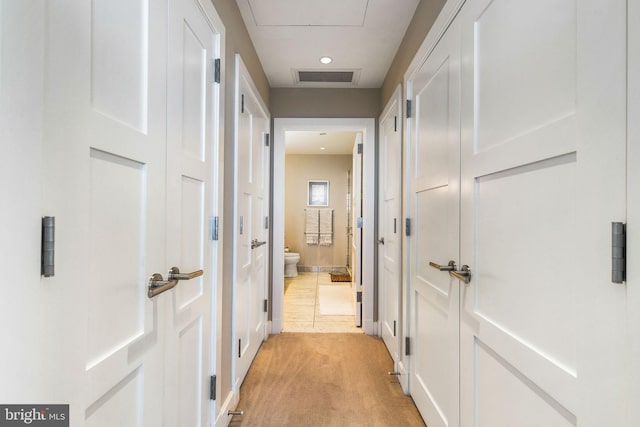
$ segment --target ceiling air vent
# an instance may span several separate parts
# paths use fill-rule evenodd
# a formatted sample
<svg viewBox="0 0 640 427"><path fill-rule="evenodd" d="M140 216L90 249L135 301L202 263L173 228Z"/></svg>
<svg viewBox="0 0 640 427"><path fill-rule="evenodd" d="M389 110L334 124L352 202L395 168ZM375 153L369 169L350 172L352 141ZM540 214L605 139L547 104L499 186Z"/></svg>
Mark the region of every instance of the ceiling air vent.
<svg viewBox="0 0 640 427"><path fill-rule="evenodd" d="M298 71L298 81L302 83L353 83L354 73L353 71Z"/></svg>

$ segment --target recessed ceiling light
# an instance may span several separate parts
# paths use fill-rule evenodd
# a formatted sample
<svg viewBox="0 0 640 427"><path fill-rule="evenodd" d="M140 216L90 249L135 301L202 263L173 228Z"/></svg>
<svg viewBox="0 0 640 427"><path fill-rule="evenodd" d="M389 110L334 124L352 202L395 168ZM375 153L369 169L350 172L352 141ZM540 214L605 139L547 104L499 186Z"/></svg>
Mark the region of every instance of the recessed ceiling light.
<svg viewBox="0 0 640 427"><path fill-rule="evenodd" d="M324 147L320 147L320 150L324 150L327 148Z"/></svg>
<svg viewBox="0 0 640 427"><path fill-rule="evenodd" d="M334 60L330 57L328 56L324 56L320 58L320 62L323 64L329 64Z"/></svg>

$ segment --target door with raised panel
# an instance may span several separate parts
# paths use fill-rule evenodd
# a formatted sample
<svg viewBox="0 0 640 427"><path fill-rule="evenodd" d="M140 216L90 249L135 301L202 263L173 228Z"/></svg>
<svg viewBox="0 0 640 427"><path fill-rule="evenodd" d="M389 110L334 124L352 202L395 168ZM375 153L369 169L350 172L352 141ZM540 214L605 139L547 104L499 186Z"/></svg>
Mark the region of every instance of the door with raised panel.
<svg viewBox="0 0 640 427"><path fill-rule="evenodd" d="M401 273L402 261L401 257L402 231L401 209L402 201L401 185L402 179L401 161L402 157L401 130L402 116L401 107L402 95L399 87L380 118L379 163L378 171L379 181L378 238L378 259L379 315L381 327L381 335L395 363L399 363L401 347L401 320L400 316L401 292Z"/></svg>
<svg viewBox="0 0 640 427"><path fill-rule="evenodd" d="M268 137L270 121L268 112L261 99L240 56L236 54L236 142L235 146L236 206L234 213L235 279L233 295L234 313L233 336L234 369L233 378L234 391L239 391L240 386L261 344L266 336L266 317L265 302L267 298L268 248L268 227L269 151Z"/></svg>
<svg viewBox="0 0 640 427"><path fill-rule="evenodd" d="M459 407L458 383L459 373L459 282L450 277L447 270L459 264L459 167L460 145L459 116L460 109L459 98L460 79L459 30L455 21L433 50L408 80L408 99L412 100L412 116L409 122L409 144L406 164L409 169L407 187L407 204L411 225L408 241L409 255L409 334L411 338L410 363L410 393L427 424L431 427L458 425Z"/></svg>
<svg viewBox="0 0 640 427"><path fill-rule="evenodd" d="M461 262L471 267L471 283L463 285L461 323L461 424L485 426L539 426L626 425L625 318L626 286L611 283L611 222L625 219L626 39L626 1L614 0L604 5L598 1L536 1L478 0L467 2L459 17L462 30L462 93Z"/></svg>
<svg viewBox="0 0 640 427"><path fill-rule="evenodd" d="M169 0L168 40L167 149L167 220L166 259L169 267L176 266L182 274L203 271L202 276L180 281L172 291L157 297L166 299L166 314L164 384L164 425L187 426L202 426L210 424L209 376L214 373L212 337L213 292L217 287L217 261L213 256L216 243L212 240L210 219L217 213L217 197L215 183L220 171L214 167L219 144L216 118L219 114L218 96L219 84L214 81L214 59L220 56L219 28L215 28L196 0Z"/></svg>
<svg viewBox="0 0 640 427"><path fill-rule="evenodd" d="M50 303L60 309L50 317L56 329L64 332L64 337L46 357L58 362L50 375L65 374L52 400L70 404L72 425L100 426L121 425L154 427L162 424L162 412L157 409L163 398L164 320L165 299L147 298L147 281L153 273L166 271L165 253L166 171L166 4L159 2L131 2L124 0L62 0L48 3L46 13L45 143L43 153L46 163L47 178L43 183L45 211L56 217L56 275L45 281L42 291L50 295Z"/></svg>

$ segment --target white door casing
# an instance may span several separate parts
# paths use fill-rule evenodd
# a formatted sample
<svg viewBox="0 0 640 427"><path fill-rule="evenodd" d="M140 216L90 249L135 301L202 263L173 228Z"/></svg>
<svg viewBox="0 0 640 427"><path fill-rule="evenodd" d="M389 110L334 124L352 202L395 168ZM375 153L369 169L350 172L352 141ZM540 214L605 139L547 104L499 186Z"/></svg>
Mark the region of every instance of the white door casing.
<svg viewBox="0 0 640 427"><path fill-rule="evenodd" d="M351 207L352 219L351 260L350 264L351 270L351 284L354 297L355 307L355 323L357 327L362 327L362 301L358 302L357 294L363 291L363 280L362 276L363 270L362 256L363 240L363 165L362 140L361 134L357 134L352 151L352 172Z"/></svg>
<svg viewBox="0 0 640 427"><path fill-rule="evenodd" d="M269 164L270 160L269 147L266 142L270 124L269 114L240 56L236 54L236 99L235 164L234 255L233 324L233 390L239 392L240 386L262 342L266 337L267 314L264 309L264 302L267 298L268 248L268 227L266 223L269 210Z"/></svg>
<svg viewBox="0 0 640 427"><path fill-rule="evenodd" d="M363 184L364 188L364 211L374 213L375 209L375 119L325 118L288 119L274 119L274 135L273 142L274 158L272 175L274 180L272 225L273 229L273 237L272 260L274 267L272 274L272 294L271 309L272 313L271 332L279 334L282 330L282 321L284 290L284 194L285 135L287 131L355 131L362 132L362 139L364 146ZM363 256L365 263L363 267L363 281L365 285L363 293L363 332L372 335L377 333L377 325L374 321L374 300L373 296L374 262L365 262L374 259L374 241L375 237L374 228L374 214L366 217L364 221ZM352 224L355 233L355 224Z"/></svg>
<svg viewBox="0 0 640 427"><path fill-rule="evenodd" d="M171 0L169 4L169 35L167 115L167 235L166 246L168 267L177 266L183 274L203 269L203 276L180 282L168 295L158 297L167 299L164 399L164 421L166 425L210 425L215 416L215 408L210 408L209 379L215 372L214 333L212 329L214 300L214 292L219 286L218 259L214 257L217 243L212 240L210 219L219 212L217 178L221 174L216 161L219 151L220 134L217 128L221 106L219 102L220 85L214 81L214 59L221 57L220 34L221 23L210 7L206 13L196 1Z"/></svg>
<svg viewBox="0 0 640 427"><path fill-rule="evenodd" d="M402 266L402 234L403 228L402 211L402 96L401 87L399 86L379 119L378 189L378 285L378 306L380 333L394 361L394 370L398 371L398 366L401 356L403 330L401 318L402 290L401 278Z"/></svg>
<svg viewBox="0 0 640 427"><path fill-rule="evenodd" d="M461 263L471 266L472 282L463 286L461 322L461 425L519 425L524 426L625 425L626 394L625 389L625 286L611 283L611 221L625 221L626 1L608 1L606 6L597 1L561 2L554 1L518 2L478 0L466 3L459 16L462 33Z"/></svg>
<svg viewBox="0 0 640 427"><path fill-rule="evenodd" d="M628 296L627 311L628 315L629 359L630 370L627 382L627 396L633 396L640 395L640 329L640 291L638 277L640 277L640 262L638 257L631 255L640 244L640 231L636 225L640 223L640 168L631 166L640 164L640 97L640 4L636 2L628 2L628 44L627 48L628 56L628 118L628 133L627 148L628 152L627 167L627 195L628 199L627 222L627 288ZM640 425L640 405L630 404L627 408L627 419L629 425Z"/></svg>
<svg viewBox="0 0 640 427"><path fill-rule="evenodd" d="M408 316L410 320L409 334L411 338L409 391L428 426L459 426L459 306L460 284L445 271L441 271L429 263L446 267L452 262L459 266L459 161L460 157L459 104L460 89L459 29L454 22L439 42L407 80L407 98L412 100L412 112L409 120L410 134L406 162L408 170L407 206L411 223L408 240L409 254L409 299Z"/></svg>

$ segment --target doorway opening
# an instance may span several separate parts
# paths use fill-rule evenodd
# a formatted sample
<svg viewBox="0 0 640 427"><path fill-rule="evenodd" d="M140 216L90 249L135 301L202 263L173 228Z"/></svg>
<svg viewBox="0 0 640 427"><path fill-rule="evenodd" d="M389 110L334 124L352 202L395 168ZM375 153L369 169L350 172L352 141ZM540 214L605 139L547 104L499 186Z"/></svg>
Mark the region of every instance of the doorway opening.
<svg viewBox="0 0 640 427"><path fill-rule="evenodd" d="M360 302L354 309L355 319L361 319L361 331L367 334L376 334L374 318L374 267L372 262L363 260L373 260L375 196L375 119L274 119L272 194L272 228L271 333L283 332L284 320L285 269L285 249L300 255L299 266L299 277L315 284L315 294L319 296L320 286L330 284L330 272L353 275L353 297ZM296 155L297 149L293 148L287 153L286 140L304 136L324 137L321 133L341 135L346 138L354 137L350 144L352 150L360 144L361 151L358 155L361 160L362 203L358 212L367 212L367 215L353 216L354 207L346 202L353 190L354 173L348 165L346 154L339 154L334 160L343 162L341 178L328 180L329 167L308 176L311 167L303 165L303 158L296 158L294 170L301 170L308 174L290 172L290 176L285 176L286 154ZM338 205L329 206L330 195L334 192L342 199ZM318 229L313 226L314 216L318 215ZM353 234L357 244L351 243L349 234ZM288 192L290 203L286 204Z"/></svg>

